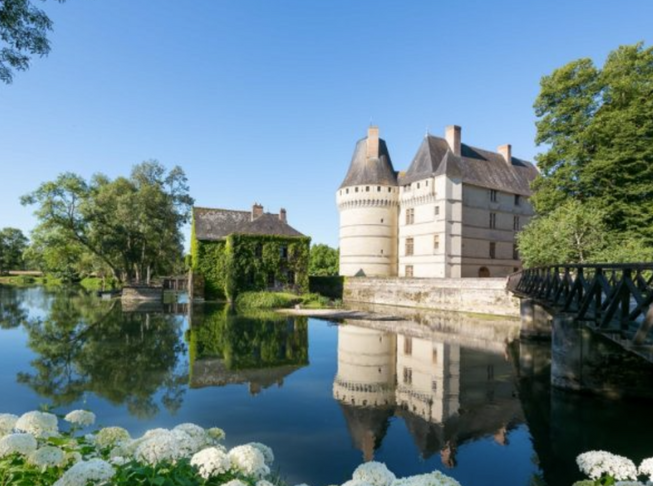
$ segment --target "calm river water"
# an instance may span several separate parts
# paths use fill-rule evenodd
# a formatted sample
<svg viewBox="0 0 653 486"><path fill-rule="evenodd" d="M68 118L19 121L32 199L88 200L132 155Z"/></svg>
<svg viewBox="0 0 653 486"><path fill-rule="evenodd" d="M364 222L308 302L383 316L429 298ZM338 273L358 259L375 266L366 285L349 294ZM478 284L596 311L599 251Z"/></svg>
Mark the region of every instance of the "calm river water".
<svg viewBox="0 0 653 486"><path fill-rule="evenodd" d="M256 440L272 446L280 473L291 483L304 482L317 486L344 482L359 463L373 458L386 463L397 475L408 475L440 469L467 486L569 485L580 476L573 461L578 453L592 449L607 449L638 461L653 454L647 447L653 429L649 404L583 397L549 388L549 353L547 344L521 344L513 339L516 333L515 323L451 314L408 316L404 319L336 323L264 313L241 316L216 305L195 306L190 319L185 305L162 308L123 308L119 301L102 301L77 289L14 288L0 286L0 412L20 414L46 403L62 413L80 407L97 413L100 425L121 425L136 435L155 427L171 427L184 421L226 429L228 446Z"/></svg>

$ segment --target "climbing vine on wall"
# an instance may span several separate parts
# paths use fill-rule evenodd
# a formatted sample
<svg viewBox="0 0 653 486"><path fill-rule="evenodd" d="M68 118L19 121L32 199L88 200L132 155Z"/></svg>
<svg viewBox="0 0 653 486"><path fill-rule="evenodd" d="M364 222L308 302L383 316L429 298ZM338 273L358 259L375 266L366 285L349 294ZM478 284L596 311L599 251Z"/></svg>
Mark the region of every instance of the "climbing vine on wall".
<svg viewBox="0 0 653 486"><path fill-rule="evenodd" d="M244 291L263 290L271 288L306 292L308 288L308 272L310 237L291 237L264 235L242 235L236 234L228 236L225 241L197 241L193 227L191 245L192 265L193 271L203 276L205 280L205 297L211 299L225 298L232 300L240 293Z"/></svg>

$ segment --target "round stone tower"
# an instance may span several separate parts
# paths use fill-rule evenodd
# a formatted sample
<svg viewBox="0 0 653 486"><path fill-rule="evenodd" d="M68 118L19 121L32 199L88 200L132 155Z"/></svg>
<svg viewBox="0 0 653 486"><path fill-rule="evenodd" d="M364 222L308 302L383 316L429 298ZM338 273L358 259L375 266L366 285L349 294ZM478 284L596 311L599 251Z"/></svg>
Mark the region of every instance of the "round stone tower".
<svg viewBox="0 0 653 486"><path fill-rule="evenodd" d="M336 199L340 216L340 276L396 276L398 264L398 214L399 190L397 179L385 141L379 138L378 127L371 126L368 130L368 136L357 143L348 172L336 195Z"/></svg>

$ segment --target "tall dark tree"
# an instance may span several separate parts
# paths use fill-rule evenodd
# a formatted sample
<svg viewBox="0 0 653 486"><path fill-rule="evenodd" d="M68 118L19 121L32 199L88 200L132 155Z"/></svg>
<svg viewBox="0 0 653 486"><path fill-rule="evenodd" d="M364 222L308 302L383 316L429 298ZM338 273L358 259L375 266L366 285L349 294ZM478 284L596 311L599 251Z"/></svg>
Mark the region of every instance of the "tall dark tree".
<svg viewBox="0 0 653 486"><path fill-rule="evenodd" d="M24 269L23 253L27 247L28 240L24 235L21 230L14 228L5 228L0 231L0 274L10 270L20 270Z"/></svg>
<svg viewBox="0 0 653 486"><path fill-rule="evenodd" d="M537 122L537 144L547 144L547 151L536 157L541 174L533 184L535 208L540 215L546 215L556 210L564 201L572 199L605 212L608 230L642 240L649 245L653 244L653 48L646 48L640 43L632 46L622 46L610 53L602 68L597 68L591 60L583 59L569 63L542 79L540 93L535 103Z"/></svg>
<svg viewBox="0 0 653 486"><path fill-rule="evenodd" d="M189 221L193 199L189 196L186 176L181 168L177 167L168 172L162 165L155 161L148 161L135 166L129 178L122 177L112 180L103 175L97 175L87 182L78 175L69 173L62 174L54 181L43 183L36 191L22 198L23 204L33 204L37 206L35 214L40 221L36 231L40 243L55 242L57 250L44 255L67 263L77 252L81 252L87 263L106 268L120 281L136 280L140 281L149 280L151 275L165 273L182 261L183 255L181 227Z"/></svg>
<svg viewBox="0 0 653 486"><path fill-rule="evenodd" d="M37 7L29 0L1 0L0 5L0 81L7 83L12 83L14 70L21 71L28 69L31 56L46 56L50 50L50 45L47 35L52 29L52 22L45 12ZM57 0L61 3L65 0Z"/></svg>

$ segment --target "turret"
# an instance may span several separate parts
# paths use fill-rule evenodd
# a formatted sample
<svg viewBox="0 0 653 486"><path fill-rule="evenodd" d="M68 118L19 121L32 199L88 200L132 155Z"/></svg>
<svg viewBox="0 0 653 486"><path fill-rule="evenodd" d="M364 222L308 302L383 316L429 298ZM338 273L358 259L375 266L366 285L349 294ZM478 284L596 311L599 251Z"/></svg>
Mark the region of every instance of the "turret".
<svg viewBox="0 0 653 486"><path fill-rule="evenodd" d="M398 209L399 191L396 174L385 141L379 138L379 127L371 126L368 130L368 136L357 143L347 174L336 195L340 219L340 274L346 276L397 276L397 255Z"/></svg>

